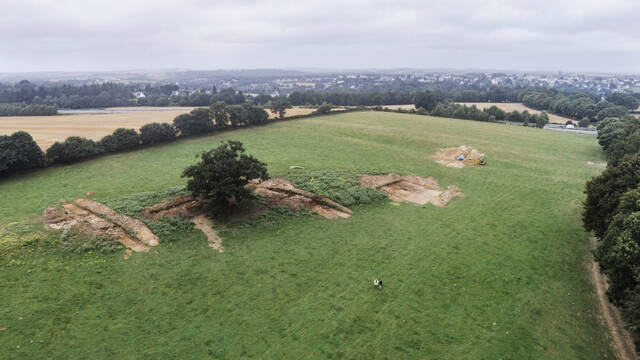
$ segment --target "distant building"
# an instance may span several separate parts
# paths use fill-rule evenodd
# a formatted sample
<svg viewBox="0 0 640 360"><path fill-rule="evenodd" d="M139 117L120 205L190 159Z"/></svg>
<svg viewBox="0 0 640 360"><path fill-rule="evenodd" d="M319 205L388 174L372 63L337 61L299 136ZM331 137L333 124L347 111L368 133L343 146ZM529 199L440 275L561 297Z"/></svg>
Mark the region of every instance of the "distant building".
<svg viewBox="0 0 640 360"><path fill-rule="evenodd" d="M131 94L137 99L144 98L146 97L144 93L140 91L136 91Z"/></svg>

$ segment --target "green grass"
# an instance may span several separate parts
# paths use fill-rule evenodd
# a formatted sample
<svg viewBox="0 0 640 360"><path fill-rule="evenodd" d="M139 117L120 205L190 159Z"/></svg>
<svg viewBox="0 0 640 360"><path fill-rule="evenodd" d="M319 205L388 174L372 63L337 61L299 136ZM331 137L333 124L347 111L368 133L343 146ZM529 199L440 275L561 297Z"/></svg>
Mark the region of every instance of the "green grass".
<svg viewBox="0 0 640 360"><path fill-rule="evenodd" d="M504 125L380 112L363 112L282 122L263 127L241 130L103 158L71 166L53 168L0 183L0 330L0 359L186 359L215 358L304 359L614 359L597 316L595 298L585 269L588 235L581 230L580 215L583 183L599 171L585 162L603 160L595 137ZM352 174L369 171L435 176L442 186L458 185L466 195L443 208L378 201L354 207L351 219L330 221L314 215L286 216L278 222L265 221L223 230L225 253L219 254L206 247L205 237L197 230L182 231L147 254L134 254L126 261L121 254L71 253L52 245L58 238L43 233L35 218L49 205L95 192L96 200L107 201L142 192L159 191L186 183L180 171L196 161L195 154L230 139L242 141L249 153L266 162L272 176L288 174L290 164L321 173ZM429 156L442 147L473 145L487 154L488 167L452 169L435 163ZM384 291L373 290L373 278L384 279Z"/></svg>

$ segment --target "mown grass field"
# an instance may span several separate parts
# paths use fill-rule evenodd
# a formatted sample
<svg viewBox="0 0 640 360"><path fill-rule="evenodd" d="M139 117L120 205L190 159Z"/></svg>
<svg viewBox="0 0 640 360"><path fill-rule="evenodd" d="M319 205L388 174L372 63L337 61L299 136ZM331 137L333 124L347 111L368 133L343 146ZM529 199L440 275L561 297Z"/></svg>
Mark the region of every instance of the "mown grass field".
<svg viewBox="0 0 640 360"><path fill-rule="evenodd" d="M586 161L603 161L595 137L496 124L381 112L359 112L286 121L98 159L71 166L52 168L0 182L0 359L180 359L195 358L325 359L613 359L585 267L589 235L581 230L580 210L584 181L601 170L588 166ZM318 216L288 216L280 221L233 227L223 230L223 255L207 249L205 236L196 230L178 234L151 251L123 260L123 254L77 254L38 245L38 238L53 239L42 231L35 218L49 205L93 191L97 200L107 200L138 192L159 190L185 183L180 171L196 161L195 154L230 139L242 141L249 152L267 163L272 177L286 173L291 164L319 170L372 170L437 177L441 186L458 185L466 195L443 208L394 203L385 200L354 208L351 219L329 221ZM446 168L428 157L439 149L463 144L475 146L487 154L487 167ZM371 281L377 277L384 280L384 291L374 291Z"/></svg>

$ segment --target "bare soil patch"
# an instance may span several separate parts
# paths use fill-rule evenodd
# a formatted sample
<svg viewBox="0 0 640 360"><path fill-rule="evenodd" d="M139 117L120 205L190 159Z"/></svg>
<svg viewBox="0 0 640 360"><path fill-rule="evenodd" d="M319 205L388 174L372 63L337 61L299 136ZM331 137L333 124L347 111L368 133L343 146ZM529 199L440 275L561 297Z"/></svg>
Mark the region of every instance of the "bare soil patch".
<svg viewBox="0 0 640 360"><path fill-rule="evenodd" d="M200 230L204 233L208 240L208 246L217 251L221 253L225 252L224 251L224 247L222 245L222 239L218 235L217 231L213 229L213 222L209 218L204 215L198 215L192 219L196 229Z"/></svg>
<svg viewBox="0 0 640 360"><path fill-rule="evenodd" d="M611 342L618 359L625 360L637 360L638 358L634 345L633 339L630 333L625 329L620 312L609 301L606 295L608 284L606 276L600 273L599 267L591 255L588 266L591 278L595 288L602 320L610 332ZM593 237L591 244L592 249L596 248L597 242Z"/></svg>
<svg viewBox="0 0 640 360"><path fill-rule="evenodd" d="M189 195L180 195L175 198L153 206L143 209L141 215L147 219L154 220L163 217L179 217L183 219L188 219L202 214L206 212L206 202Z"/></svg>
<svg viewBox="0 0 640 360"><path fill-rule="evenodd" d="M391 200L401 202L409 202L421 205L431 204L438 207L444 207L449 201L455 197L462 197L465 195L460 192L458 187L452 185L445 189L440 188L436 179L432 177L425 178L415 175L410 175L402 176L393 173L385 175L361 175L359 185L374 188L386 194Z"/></svg>
<svg viewBox="0 0 640 360"><path fill-rule="evenodd" d="M125 230L139 241L148 246L157 246L159 243L159 238L141 221L125 215L120 214L103 204L93 200L81 198L75 200L74 204L94 214L98 215L104 219L117 225Z"/></svg>
<svg viewBox="0 0 640 360"><path fill-rule="evenodd" d="M111 237L117 240L126 247L137 252L147 252L152 245L146 244L132 234L124 227L91 211L79 206L74 203L64 203L61 208L54 206L49 207L44 211L43 219L46 227L55 230L64 230L74 228L83 233L98 236Z"/></svg>
<svg viewBox="0 0 640 360"><path fill-rule="evenodd" d="M326 197L321 196L296 188L289 180L282 178L277 178L264 181L252 180L247 186L257 194L265 198L271 205L284 206L292 210L297 210L303 208L313 211L322 216L329 219L346 218L350 217L352 213L351 210L337 203Z"/></svg>
<svg viewBox="0 0 640 360"><path fill-rule="evenodd" d="M446 148L439 151L434 155L430 156L436 160L436 162L449 167L457 168L461 168L465 165L479 165L479 160L485 156L474 148L466 145L456 147ZM457 160L462 155L464 160Z"/></svg>

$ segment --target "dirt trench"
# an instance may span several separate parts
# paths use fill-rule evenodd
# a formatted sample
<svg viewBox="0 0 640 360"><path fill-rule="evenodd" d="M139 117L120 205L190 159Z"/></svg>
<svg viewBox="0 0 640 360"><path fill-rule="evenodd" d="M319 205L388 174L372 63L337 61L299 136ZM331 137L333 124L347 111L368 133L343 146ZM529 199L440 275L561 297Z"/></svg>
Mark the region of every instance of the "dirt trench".
<svg viewBox="0 0 640 360"><path fill-rule="evenodd" d="M431 204L438 207L444 207L452 199L456 197L464 197L463 193L459 192L459 188L453 185L449 186L446 190L441 188L435 178L431 177L425 178L415 175L408 175L402 176L392 173L385 175L361 175L359 185L376 189L386 194L390 200L401 202L409 202L421 205Z"/></svg>
<svg viewBox="0 0 640 360"><path fill-rule="evenodd" d="M474 148L470 146L462 145L463 146L447 148L441 150L431 157L435 159L437 163L442 164L448 167L461 168L467 165L472 165L476 166L480 164L480 159L484 158L484 155ZM464 160L458 160L456 159L462 155L464 156Z"/></svg>
<svg viewBox="0 0 640 360"><path fill-rule="evenodd" d="M283 178L277 178L264 181L257 180L253 180L246 186L255 193L265 198L271 205L284 206L292 210L297 210L303 208L316 212L319 215L329 219L348 218L353 214L351 210L332 200L326 197L317 195L307 191L296 188L294 184L288 180Z"/></svg>
<svg viewBox="0 0 640 360"><path fill-rule="evenodd" d="M195 228L198 229L204 233L208 240L208 246L220 253L224 253L224 248L222 245L222 240L219 236L216 230L213 229L213 222L209 218L204 215L198 215L191 220L194 224Z"/></svg>
<svg viewBox="0 0 640 360"><path fill-rule="evenodd" d="M149 251L150 247L158 245L158 239L144 224L135 219L117 213L103 204L88 199L79 199L74 202L62 204L62 208L52 206L46 209L43 218L46 227L56 230L65 230L74 228L83 233L98 236L111 237L117 240L124 246L136 252L144 252Z"/></svg>

